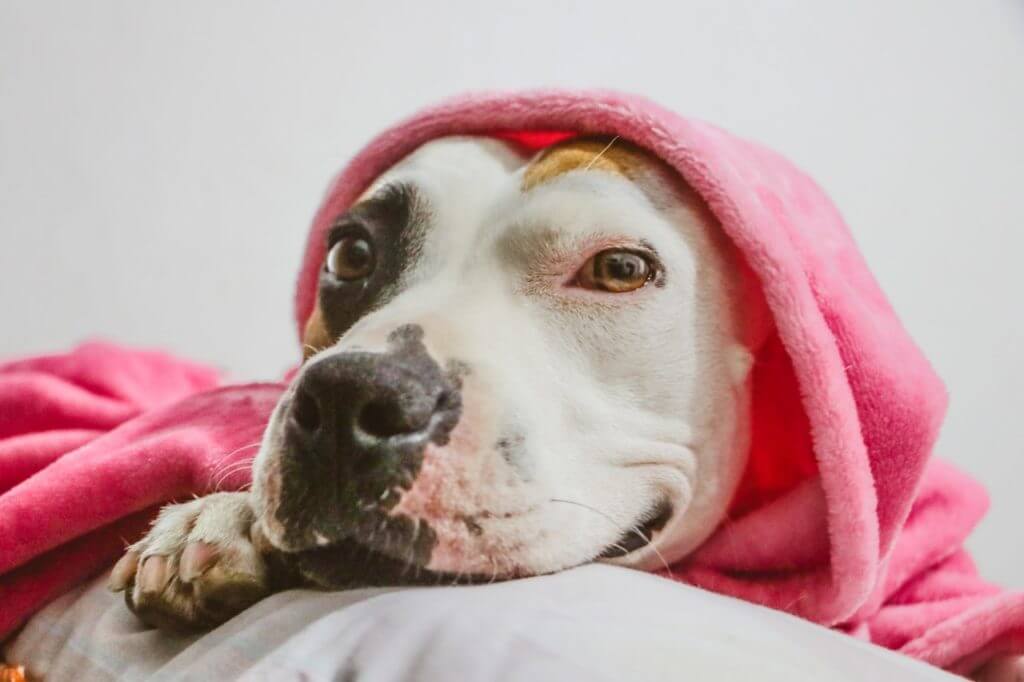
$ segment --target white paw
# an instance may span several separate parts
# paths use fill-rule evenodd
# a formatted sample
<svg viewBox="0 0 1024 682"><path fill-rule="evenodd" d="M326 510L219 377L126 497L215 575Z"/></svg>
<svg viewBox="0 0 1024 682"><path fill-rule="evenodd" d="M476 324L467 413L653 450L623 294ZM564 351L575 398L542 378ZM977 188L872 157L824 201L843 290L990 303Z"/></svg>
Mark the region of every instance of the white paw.
<svg viewBox="0 0 1024 682"><path fill-rule="evenodd" d="M126 605L145 623L162 629L185 630L209 628L226 620L268 594L270 590L266 563L250 539L250 528L254 519L247 493L218 493L186 503L166 506L162 509L148 534L132 546L113 568L109 581L110 590L125 592Z"/></svg>

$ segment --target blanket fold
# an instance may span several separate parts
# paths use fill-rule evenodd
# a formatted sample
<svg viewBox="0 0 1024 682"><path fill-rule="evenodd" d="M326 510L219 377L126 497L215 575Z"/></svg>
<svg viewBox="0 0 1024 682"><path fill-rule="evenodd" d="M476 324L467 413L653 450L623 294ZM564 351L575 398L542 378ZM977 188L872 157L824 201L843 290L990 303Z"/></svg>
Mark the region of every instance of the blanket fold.
<svg viewBox="0 0 1024 682"><path fill-rule="evenodd" d="M369 143L334 180L310 230L296 293L296 320L300 333L312 311L327 228L380 173L429 140L448 135L494 136L534 151L577 133L619 136L657 155L702 197L761 284L775 326L754 362L751 460L728 518L703 546L664 575L792 613L958 672L966 672L997 653L1024 653L1024 594L1007 594L981 580L962 546L988 505L983 489L931 453L946 407L946 389L900 323L868 269L837 209L809 177L772 151L701 122L682 118L642 98L610 92L539 91L472 95L444 102L388 129ZM44 601L115 557L119 532L133 537L134 523L161 501L246 485L249 471L235 465L250 457L282 384L219 387L215 371L165 356L89 344L69 354L0 365L0 599L0 638L7 634Z"/></svg>
<svg viewBox="0 0 1024 682"><path fill-rule="evenodd" d="M242 463L253 456L270 412L284 386L275 384L255 384L217 388L219 372L162 354L91 343L63 355L46 356L0 365L0 559L0 638L5 637L33 612L71 586L109 565L129 541L139 536L161 503L223 488L235 489L248 483L249 473Z"/></svg>

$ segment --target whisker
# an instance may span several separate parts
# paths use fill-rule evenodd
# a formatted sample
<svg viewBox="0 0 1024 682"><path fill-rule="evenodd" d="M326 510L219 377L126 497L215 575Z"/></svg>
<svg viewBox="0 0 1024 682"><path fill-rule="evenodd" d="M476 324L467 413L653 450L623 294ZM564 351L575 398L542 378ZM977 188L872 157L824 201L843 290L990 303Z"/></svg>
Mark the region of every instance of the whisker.
<svg viewBox="0 0 1024 682"><path fill-rule="evenodd" d="M498 568L498 564L496 560L492 557L488 557L490 562L492 565L492 575L490 579L487 584L493 584L497 580Z"/></svg>
<svg viewBox="0 0 1024 682"><path fill-rule="evenodd" d="M675 578L670 566L667 561L657 548L652 544L653 536L649 537L643 534L636 524L626 529L624 529L616 520L606 513L589 505L577 501L555 498L550 498L551 502L571 504L588 510L597 514L606 520L622 533L633 533L645 542L644 547L650 547L653 552L662 564L670 577ZM623 551L626 549L616 542L613 546Z"/></svg>
<svg viewBox="0 0 1024 682"><path fill-rule="evenodd" d="M219 468L216 473L220 474L220 473L241 467L248 466L254 462L254 458L246 458L246 459L234 462L230 462Z"/></svg>
<svg viewBox="0 0 1024 682"><path fill-rule="evenodd" d="M220 460L225 468L237 464L238 462L229 459L241 451L260 446L262 444L262 440L241 446L232 451L221 456ZM217 476L222 469L215 468L211 474L211 478ZM252 462L254 458L246 458L248 459L238 461Z"/></svg>
<svg viewBox="0 0 1024 682"><path fill-rule="evenodd" d="M315 347L311 345L307 344L303 344L303 348L309 351L310 355L314 355L320 352L326 348L324 347Z"/></svg>
<svg viewBox="0 0 1024 682"><path fill-rule="evenodd" d="M224 477L236 471L249 467L253 464L254 459L249 459L245 461L233 462L219 469L215 472L216 476L219 480L223 480Z"/></svg>
<svg viewBox="0 0 1024 682"><path fill-rule="evenodd" d="M227 481L232 476L245 470L244 468L228 472L224 475L218 480L214 482L213 487L215 490L219 490Z"/></svg>
<svg viewBox="0 0 1024 682"><path fill-rule="evenodd" d="M620 139L619 135L614 136L600 152L591 159L589 163L585 166L584 170L590 170L595 163Z"/></svg>
<svg viewBox="0 0 1024 682"><path fill-rule="evenodd" d="M214 488L218 488L231 476L252 467L255 457L249 457L241 460L226 463L222 466L212 472L209 477L209 481Z"/></svg>
<svg viewBox="0 0 1024 682"><path fill-rule="evenodd" d="M255 442L242 446L223 456L226 458L230 457L237 453L250 448L259 446L262 444L262 440L260 440Z"/></svg>
<svg viewBox="0 0 1024 682"><path fill-rule="evenodd" d="M238 470L228 470L218 474L217 479L213 479L210 483L210 486L215 490L220 488L226 480L232 476Z"/></svg>

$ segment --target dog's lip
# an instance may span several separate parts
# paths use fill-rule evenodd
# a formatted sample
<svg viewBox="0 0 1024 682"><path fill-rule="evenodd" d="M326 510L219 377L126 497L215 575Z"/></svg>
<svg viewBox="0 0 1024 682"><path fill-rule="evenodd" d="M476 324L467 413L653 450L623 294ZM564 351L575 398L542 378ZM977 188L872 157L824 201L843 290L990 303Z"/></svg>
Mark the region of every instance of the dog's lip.
<svg viewBox="0 0 1024 682"><path fill-rule="evenodd" d="M288 554L327 549L343 544L353 542L384 556L390 556L394 554L360 538L359 532L342 535L327 536L317 530L309 530L298 538L286 541L282 532L274 532L263 515L259 515L252 525L250 533L254 543L258 543L260 547ZM442 519L446 521L456 521L466 525L474 535L480 533L480 523L507 522L519 521L543 508L541 504L532 504L520 509L503 510L483 508L475 511L455 513ZM369 507L364 510L371 525L377 524L402 518L404 514L395 514L393 510L376 507ZM396 486L392 491L404 492L400 487Z"/></svg>
<svg viewBox="0 0 1024 682"><path fill-rule="evenodd" d="M454 572L431 569L421 564L395 557L377 550L353 538L345 538L329 545L292 553L291 557L307 577L317 583L317 575L330 574L340 567L357 571L372 567L372 573L361 575L357 580L331 579L322 585L329 588L387 586L476 585L511 579L520 576L513 574L505 575L468 572Z"/></svg>
<svg viewBox="0 0 1024 682"><path fill-rule="evenodd" d="M656 533L662 529L672 517L673 511L672 505L665 500L657 506L650 518L624 532L618 540L604 549L598 556L597 560L608 559L616 559L629 555L650 545L653 541Z"/></svg>

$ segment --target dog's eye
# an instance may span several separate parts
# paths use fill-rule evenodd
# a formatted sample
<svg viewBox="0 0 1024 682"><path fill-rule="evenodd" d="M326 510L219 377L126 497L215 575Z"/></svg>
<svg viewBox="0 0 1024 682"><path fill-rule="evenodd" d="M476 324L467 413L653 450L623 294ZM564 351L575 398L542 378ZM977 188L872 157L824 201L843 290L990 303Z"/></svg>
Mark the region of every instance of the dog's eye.
<svg viewBox="0 0 1024 682"><path fill-rule="evenodd" d="M363 279L371 274L375 265L375 256L373 246L367 238L359 235L350 235L342 238L330 248L326 261L326 268L329 273L340 279L348 281Z"/></svg>
<svg viewBox="0 0 1024 682"><path fill-rule="evenodd" d="M654 267L646 256L635 251L619 249L609 249L595 254L584 264L577 276L577 283L581 288L616 293L629 292L643 287L654 275Z"/></svg>

